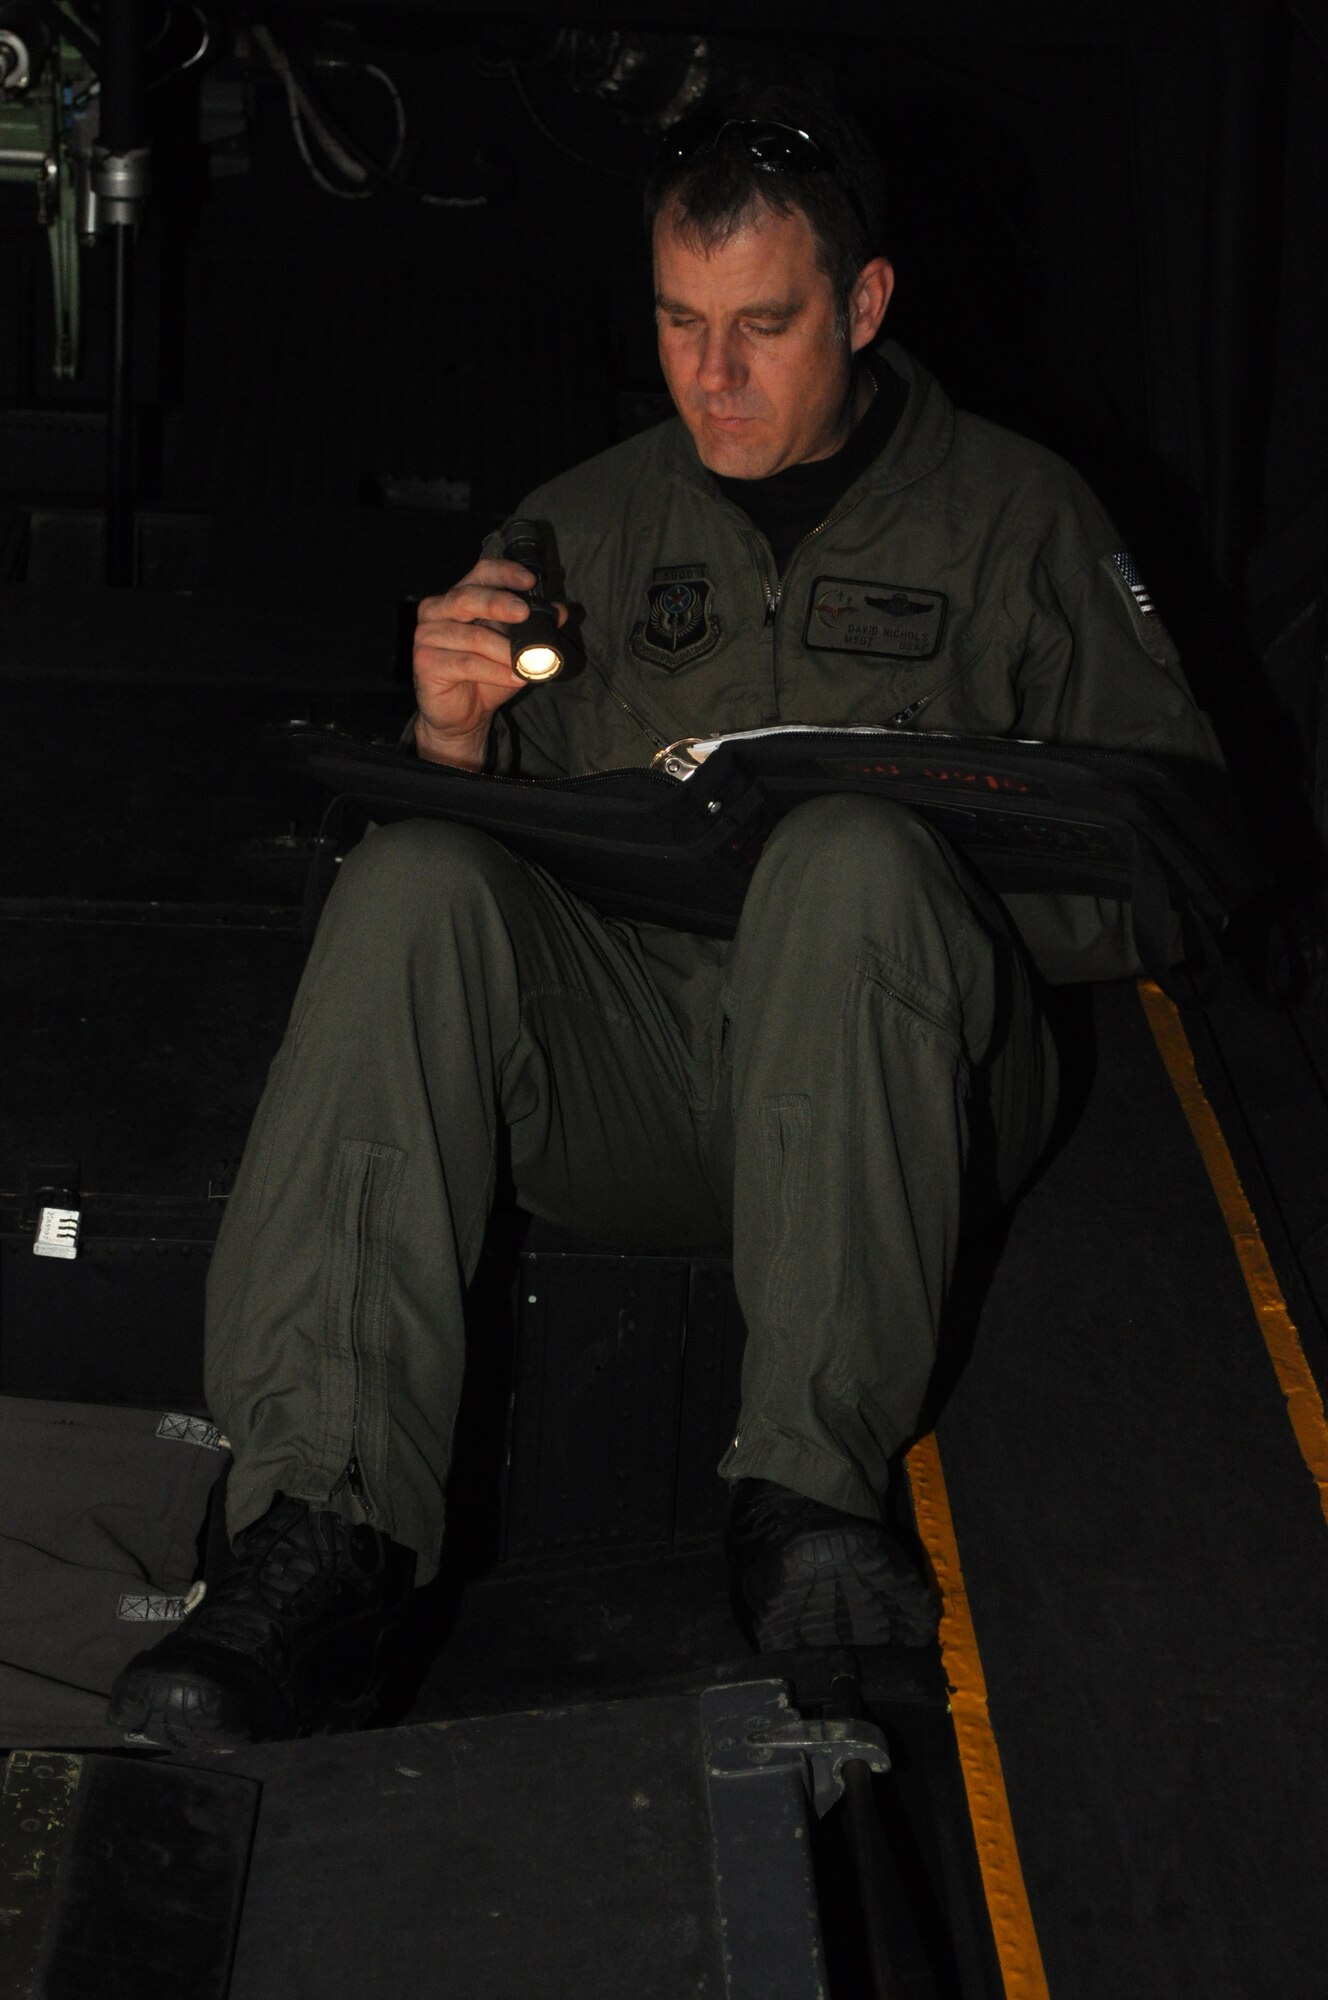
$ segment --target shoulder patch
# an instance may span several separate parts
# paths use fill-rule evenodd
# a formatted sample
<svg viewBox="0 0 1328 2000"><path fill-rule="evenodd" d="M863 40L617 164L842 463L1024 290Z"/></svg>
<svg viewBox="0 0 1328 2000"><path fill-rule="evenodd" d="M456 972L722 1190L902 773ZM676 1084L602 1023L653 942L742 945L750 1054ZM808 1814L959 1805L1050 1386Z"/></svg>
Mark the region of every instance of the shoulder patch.
<svg viewBox="0 0 1328 2000"><path fill-rule="evenodd" d="M1141 614L1145 616L1154 615L1156 608L1150 593L1134 560L1127 551L1122 550L1113 553L1112 560L1134 599Z"/></svg>
<svg viewBox="0 0 1328 2000"><path fill-rule="evenodd" d="M685 563L655 570L646 591L646 615L632 630L629 647L634 655L644 662L672 672L694 663L716 650L722 635L722 624L712 609L713 587L703 563Z"/></svg>

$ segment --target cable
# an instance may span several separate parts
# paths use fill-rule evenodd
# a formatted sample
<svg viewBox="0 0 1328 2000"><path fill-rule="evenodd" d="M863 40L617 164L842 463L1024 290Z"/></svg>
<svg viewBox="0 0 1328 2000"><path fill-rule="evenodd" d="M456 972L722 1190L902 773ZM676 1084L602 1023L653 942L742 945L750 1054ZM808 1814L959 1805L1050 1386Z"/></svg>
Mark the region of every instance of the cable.
<svg viewBox="0 0 1328 2000"><path fill-rule="evenodd" d="M381 84L391 99L396 135L392 152L385 171L391 173L397 166L405 146L407 134L407 117L402 96L391 76L376 64L362 62L357 64L342 60L317 63L317 69L372 76ZM348 139L346 144L349 151L351 143Z"/></svg>
<svg viewBox="0 0 1328 2000"><path fill-rule="evenodd" d="M418 189L369 157L341 128L337 127L316 102L301 75L298 62L280 49L267 29L254 26L253 33L280 78L288 74L301 115L309 121L311 131L331 161L352 181L373 183L366 193L378 187L421 205L457 209L472 209L489 206L489 196L445 196ZM344 196L350 191L338 189L324 180L310 164L315 177L329 192Z"/></svg>
<svg viewBox="0 0 1328 2000"><path fill-rule="evenodd" d="M295 144L309 175L320 188L336 198L353 201L363 201L372 198L369 189L350 189L338 187L324 175L313 159L306 140L300 114L300 109L294 85L289 79L282 79L286 93L292 133Z"/></svg>
<svg viewBox="0 0 1328 2000"><path fill-rule="evenodd" d="M282 80L287 99L292 135L297 149L310 176L319 187L336 198L354 201L363 201L372 198L368 188L350 189L340 187L328 179L314 161L310 152L300 114L300 104L296 86L291 78L283 76Z"/></svg>
<svg viewBox="0 0 1328 2000"><path fill-rule="evenodd" d="M53 0L32 0L32 4L48 23L79 52L94 70L101 68L102 44L100 34L77 17L64 10ZM168 8L163 14L161 27L144 49L145 54L159 46L169 33L172 17ZM89 97L99 94L100 84L96 83L75 102L79 107L87 103ZM155 82L148 84L147 88L155 88ZM181 67L189 67L196 58Z"/></svg>
<svg viewBox="0 0 1328 2000"><path fill-rule="evenodd" d="M384 191L421 205L460 210L488 207L489 195L460 196L444 195L418 189L393 171L400 153L394 153L392 162L387 168L373 160L343 129L335 125L325 112L319 112L325 125L334 132L339 141L364 170L369 180ZM397 95L390 78L379 72L387 86ZM300 73L298 59L293 59L292 67L296 74ZM401 110L404 140L404 104Z"/></svg>
<svg viewBox="0 0 1328 2000"><path fill-rule="evenodd" d="M102 9L98 8L90 8L81 0L68 0L67 11L73 15L76 24L100 47L103 40L102 21Z"/></svg>
<svg viewBox="0 0 1328 2000"><path fill-rule="evenodd" d="M37 12L53 29L81 54L93 69L99 68L101 60L100 41L78 22L74 20L53 0L32 0Z"/></svg>
<svg viewBox="0 0 1328 2000"><path fill-rule="evenodd" d="M377 172L374 177L381 180L385 187L407 199L426 205L457 210L471 210L489 206L489 196L481 195L463 197L443 196L419 190L393 176Z"/></svg>
<svg viewBox="0 0 1328 2000"><path fill-rule="evenodd" d="M367 170L349 154L327 128L318 110L297 79L289 58L265 26L256 23L251 30L254 39L285 89L295 143L306 166L318 185L339 198L362 199L367 197L368 189L361 192L338 188L325 177L313 161L304 136L302 115L308 119L311 132L330 162L352 183L361 183L368 178Z"/></svg>
<svg viewBox="0 0 1328 2000"><path fill-rule="evenodd" d="M472 50L472 60L481 73L488 76L503 75L509 81L529 119L543 138L558 151L579 165L615 180L633 180L632 175L583 154L571 146L549 127L537 111L527 91L516 63L510 57L494 62L485 59Z"/></svg>
<svg viewBox="0 0 1328 2000"><path fill-rule="evenodd" d="M198 49L185 61L152 82L148 87L155 88L182 75L203 60L211 45L212 31L211 24L201 8L191 4L189 10L202 27L202 37Z"/></svg>
<svg viewBox="0 0 1328 2000"><path fill-rule="evenodd" d="M160 24L156 34L143 45L143 54L148 55L164 41L170 32L173 22L173 10L168 4L162 8Z"/></svg>
<svg viewBox="0 0 1328 2000"><path fill-rule="evenodd" d="M375 77L388 92L392 100L397 132L396 142L388 164L388 171L394 171L398 165L405 146L407 131L407 122L404 104L400 93L390 75L375 64L363 64L362 73Z"/></svg>

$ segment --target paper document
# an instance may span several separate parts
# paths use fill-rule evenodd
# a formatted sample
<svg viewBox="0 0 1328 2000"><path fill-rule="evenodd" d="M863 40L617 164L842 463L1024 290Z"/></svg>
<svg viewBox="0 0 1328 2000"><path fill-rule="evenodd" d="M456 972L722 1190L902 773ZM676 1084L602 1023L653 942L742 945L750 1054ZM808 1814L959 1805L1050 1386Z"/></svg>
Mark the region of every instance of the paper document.
<svg viewBox="0 0 1328 2000"><path fill-rule="evenodd" d="M769 737L803 734L838 736L904 737L914 733L878 724L832 725L809 723L789 723L733 732L708 738L682 738L656 753L651 765L680 780L689 779L722 744L746 742ZM993 740L1009 745L1031 743L1037 739L998 738ZM931 741L943 736L945 732L933 732Z"/></svg>

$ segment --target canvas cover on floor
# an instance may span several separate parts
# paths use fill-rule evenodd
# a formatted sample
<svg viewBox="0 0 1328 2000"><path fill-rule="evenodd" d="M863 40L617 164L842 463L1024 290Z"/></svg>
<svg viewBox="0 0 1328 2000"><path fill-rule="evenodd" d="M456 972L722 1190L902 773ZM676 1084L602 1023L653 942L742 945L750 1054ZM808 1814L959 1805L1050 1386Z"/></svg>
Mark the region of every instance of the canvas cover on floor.
<svg viewBox="0 0 1328 2000"><path fill-rule="evenodd" d="M199 1546L209 1494L228 1457L213 1425L185 1413L0 1397L0 1747L117 1745L121 1737L104 1724L105 1698L113 1680L127 1660L183 1616L183 1600L199 1569Z"/></svg>

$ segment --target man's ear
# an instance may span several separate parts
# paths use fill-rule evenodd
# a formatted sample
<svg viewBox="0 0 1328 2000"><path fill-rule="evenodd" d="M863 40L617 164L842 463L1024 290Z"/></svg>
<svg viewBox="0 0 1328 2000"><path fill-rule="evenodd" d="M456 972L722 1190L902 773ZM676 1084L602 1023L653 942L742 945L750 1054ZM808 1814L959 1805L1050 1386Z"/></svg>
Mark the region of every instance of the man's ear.
<svg viewBox="0 0 1328 2000"><path fill-rule="evenodd" d="M866 264L858 274L849 298L849 330L851 351L855 353L872 343L876 338L883 323L894 287L894 271L890 261L880 256Z"/></svg>

